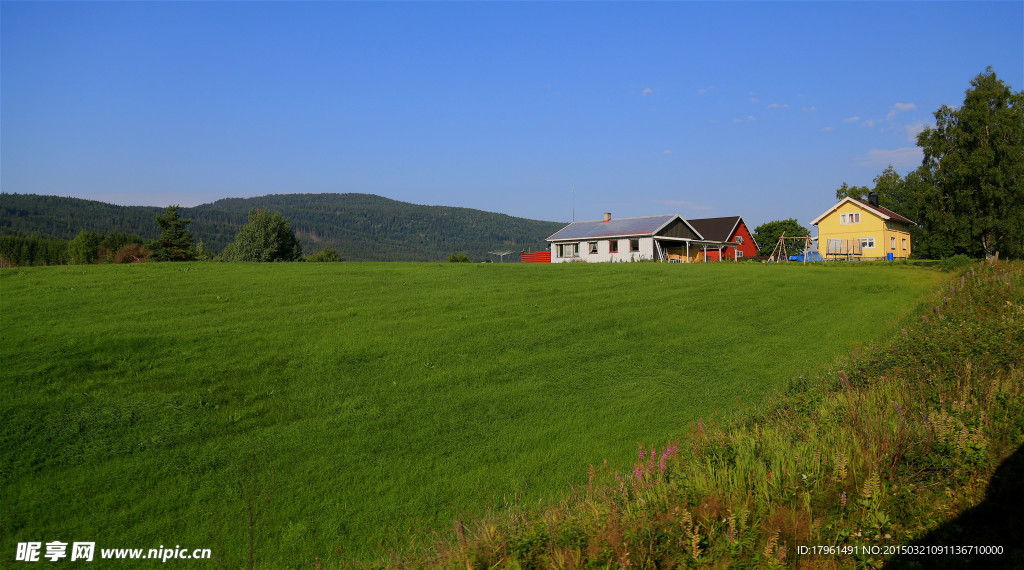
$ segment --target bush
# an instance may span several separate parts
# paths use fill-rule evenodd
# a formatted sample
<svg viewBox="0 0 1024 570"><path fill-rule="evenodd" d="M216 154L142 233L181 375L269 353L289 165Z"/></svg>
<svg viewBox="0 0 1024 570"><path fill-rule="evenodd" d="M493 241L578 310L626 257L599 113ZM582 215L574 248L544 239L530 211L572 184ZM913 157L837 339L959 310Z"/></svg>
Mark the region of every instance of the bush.
<svg viewBox="0 0 1024 570"><path fill-rule="evenodd" d="M962 254L958 254L950 257L943 258L940 263L940 267L945 270L950 270L950 271L965 267L973 263L973 261L969 256Z"/></svg>
<svg viewBox="0 0 1024 570"><path fill-rule="evenodd" d="M248 222L241 227L234 241L225 248L223 255L224 261L249 261L262 262L285 261L299 261L302 257L302 248L290 226L290 221L277 212L271 212L265 209L250 210Z"/></svg>
<svg viewBox="0 0 1024 570"><path fill-rule="evenodd" d="M151 252L143 245L137 243L129 243L116 252L113 258L113 262L118 264L127 263L139 263L147 261Z"/></svg>
<svg viewBox="0 0 1024 570"><path fill-rule="evenodd" d="M195 247L194 254L195 259L199 261L211 261L215 260L217 256L210 250L206 247L201 240Z"/></svg>
<svg viewBox="0 0 1024 570"><path fill-rule="evenodd" d="M326 248L317 253L307 257L305 261L312 262L339 262L341 260L336 250L332 248Z"/></svg>
<svg viewBox="0 0 1024 570"><path fill-rule="evenodd" d="M470 262L469 257L464 253L460 253L456 254L450 254L447 261L454 263L466 263Z"/></svg>

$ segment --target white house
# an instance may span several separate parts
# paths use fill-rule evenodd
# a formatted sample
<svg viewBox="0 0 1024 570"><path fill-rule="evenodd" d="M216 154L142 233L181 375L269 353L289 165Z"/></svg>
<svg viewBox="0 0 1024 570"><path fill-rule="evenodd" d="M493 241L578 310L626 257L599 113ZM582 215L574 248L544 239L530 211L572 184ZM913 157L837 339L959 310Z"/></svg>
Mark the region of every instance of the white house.
<svg viewBox="0 0 1024 570"><path fill-rule="evenodd" d="M576 261L601 262L654 260L662 261L685 262L703 261L706 249L735 244L707 240L679 214L613 219L610 213L605 213L604 220L573 222L546 239L551 245L551 263Z"/></svg>

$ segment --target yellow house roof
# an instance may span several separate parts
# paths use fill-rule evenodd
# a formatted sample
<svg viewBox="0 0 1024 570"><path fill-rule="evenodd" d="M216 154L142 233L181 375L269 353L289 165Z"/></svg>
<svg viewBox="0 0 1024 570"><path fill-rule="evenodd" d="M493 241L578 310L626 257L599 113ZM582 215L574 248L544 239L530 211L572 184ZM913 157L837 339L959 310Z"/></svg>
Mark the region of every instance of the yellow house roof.
<svg viewBox="0 0 1024 570"><path fill-rule="evenodd" d="M886 208L879 206L875 206L865 201L849 197L846 197L811 222L812 225L817 225L821 220L829 215L845 203L851 203L879 216L884 220L893 220L899 222L916 225L916 223Z"/></svg>

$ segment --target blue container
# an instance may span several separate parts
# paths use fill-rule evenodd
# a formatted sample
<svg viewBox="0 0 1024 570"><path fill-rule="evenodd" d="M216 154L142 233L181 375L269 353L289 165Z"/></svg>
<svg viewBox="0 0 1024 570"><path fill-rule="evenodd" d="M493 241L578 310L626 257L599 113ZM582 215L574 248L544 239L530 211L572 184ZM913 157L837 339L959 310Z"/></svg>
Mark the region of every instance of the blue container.
<svg viewBox="0 0 1024 570"><path fill-rule="evenodd" d="M888 254L887 252L887 259L888 261L892 261L894 260L894 256L893 253L889 252Z"/></svg>

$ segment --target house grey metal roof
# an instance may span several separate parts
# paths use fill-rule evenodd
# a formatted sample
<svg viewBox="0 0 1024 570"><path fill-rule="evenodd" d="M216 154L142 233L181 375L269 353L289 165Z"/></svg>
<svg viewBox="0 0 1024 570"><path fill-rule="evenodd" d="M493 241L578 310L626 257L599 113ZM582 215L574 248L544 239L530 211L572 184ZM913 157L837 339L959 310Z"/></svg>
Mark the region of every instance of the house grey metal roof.
<svg viewBox="0 0 1024 570"><path fill-rule="evenodd" d="M604 238L634 236L652 236L677 217L682 218L677 214L668 215L612 219L606 222L601 220L573 222L549 237L546 241L555 241L594 238Z"/></svg>

